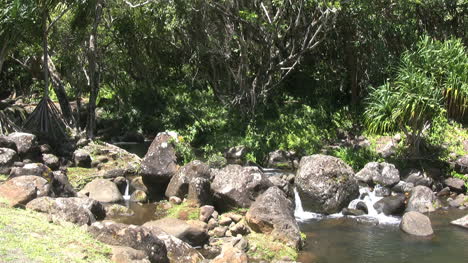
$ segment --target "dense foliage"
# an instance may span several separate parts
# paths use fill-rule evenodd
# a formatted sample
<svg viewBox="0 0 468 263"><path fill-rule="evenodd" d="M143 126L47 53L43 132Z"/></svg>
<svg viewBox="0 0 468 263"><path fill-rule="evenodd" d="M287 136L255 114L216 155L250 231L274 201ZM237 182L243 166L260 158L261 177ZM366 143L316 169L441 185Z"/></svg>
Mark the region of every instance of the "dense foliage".
<svg viewBox="0 0 468 263"><path fill-rule="evenodd" d="M466 49L467 9L465 0L441 0L419 1L413 0L337 1L303 0L294 1L272 0L185 1L179 0L146 1L126 0L35 1L5 0L0 3L0 98L21 97L24 102L37 102L43 95L45 85L52 87L50 96L57 100L65 114L70 104L76 114L68 122L86 131L91 138L103 130L117 135L137 131L149 135L165 130L176 130L183 136L186 146L196 148L207 157L219 155L226 147L245 145L250 149L248 159L257 162L264 162L265 153L275 149L293 150L302 154L315 153L325 144L334 143L341 134L361 130L365 115L370 132L407 131L409 137L420 137L431 120L444 116L463 122L467 78ZM369 96L368 103L361 103Z"/></svg>

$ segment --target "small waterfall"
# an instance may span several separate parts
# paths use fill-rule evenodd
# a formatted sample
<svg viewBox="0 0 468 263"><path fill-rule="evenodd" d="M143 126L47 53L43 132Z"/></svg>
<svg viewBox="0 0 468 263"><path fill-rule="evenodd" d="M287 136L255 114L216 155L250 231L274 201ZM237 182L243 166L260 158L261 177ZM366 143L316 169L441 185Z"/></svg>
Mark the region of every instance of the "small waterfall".
<svg viewBox="0 0 468 263"><path fill-rule="evenodd" d="M311 219L315 219L322 218L322 215L317 213L309 212L304 211L300 197L298 192L296 188L294 188L295 200L295 209L294 214L296 218L297 221L302 222Z"/></svg>
<svg viewBox="0 0 468 263"><path fill-rule="evenodd" d="M126 185L125 194L123 196L124 200L130 200L129 189L130 184L128 180L126 180Z"/></svg>
<svg viewBox="0 0 468 263"><path fill-rule="evenodd" d="M368 210L368 214L364 217L376 218L381 224L397 224L400 222L400 218L393 216L388 216L382 213L378 213L374 208L374 204L383 198L376 196L376 192L381 186L376 184L373 191L368 187L360 187L359 190L360 196L356 199L351 201L347 208L356 209L358 203L363 201Z"/></svg>

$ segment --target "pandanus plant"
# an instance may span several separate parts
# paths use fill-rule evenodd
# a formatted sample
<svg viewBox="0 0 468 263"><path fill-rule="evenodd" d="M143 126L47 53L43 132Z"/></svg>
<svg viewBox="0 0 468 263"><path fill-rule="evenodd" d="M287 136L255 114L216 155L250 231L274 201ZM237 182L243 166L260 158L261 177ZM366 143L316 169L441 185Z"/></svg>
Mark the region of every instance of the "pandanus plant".
<svg viewBox="0 0 468 263"><path fill-rule="evenodd" d="M71 7L72 0L69 5L67 1L51 0L34 0L35 8L32 9L36 15L41 16L42 28L43 65L44 83L44 93L43 97L34 110L23 125L23 129L36 133L41 136L56 140L67 139L67 131L66 133L67 124L61 113L49 97L49 70L48 61L49 57L48 46L48 38L50 31L54 25ZM60 12L49 24L50 15L51 11L60 10Z"/></svg>
<svg viewBox="0 0 468 263"><path fill-rule="evenodd" d="M386 132L400 130L404 132L412 154L419 155L421 139L432 124L434 119L442 114L450 118L459 120L463 119L467 108L468 90L468 54L461 40L455 39L447 40L443 42L424 37L417 44L415 51L408 51L403 54L400 65L393 80L371 91L367 100L367 107L365 113L365 121L371 132Z"/></svg>

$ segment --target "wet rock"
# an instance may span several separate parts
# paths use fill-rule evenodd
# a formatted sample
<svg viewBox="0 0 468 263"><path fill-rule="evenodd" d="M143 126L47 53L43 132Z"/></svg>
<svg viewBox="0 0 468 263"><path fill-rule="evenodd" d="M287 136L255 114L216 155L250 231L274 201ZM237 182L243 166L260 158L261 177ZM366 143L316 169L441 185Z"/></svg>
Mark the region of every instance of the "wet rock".
<svg viewBox="0 0 468 263"><path fill-rule="evenodd" d="M89 152L86 151L82 149L78 149L73 153L73 157L74 165L78 167L91 168L91 162L92 160L90 155Z"/></svg>
<svg viewBox="0 0 468 263"><path fill-rule="evenodd" d="M36 176L21 176L19 177L11 178L4 183L0 185L0 196L9 201L8 202L11 207L23 206L32 200L38 197L47 196L51 194L51 187L47 180L43 178Z"/></svg>
<svg viewBox="0 0 468 263"><path fill-rule="evenodd" d="M422 213L435 211L433 204L434 203L436 198L435 195L429 187L423 186L419 185L421 186L417 186L411 191L411 195L407 205L406 212L412 211L416 211Z"/></svg>
<svg viewBox="0 0 468 263"><path fill-rule="evenodd" d="M301 160L295 181L305 209L311 211L329 214L340 212L342 208L346 207L350 201L358 197L359 193L358 185L355 179L352 168L339 159L335 157L323 155L304 156Z"/></svg>
<svg viewBox="0 0 468 263"><path fill-rule="evenodd" d="M460 194L456 196L453 200L449 201L449 206L452 207L458 207L463 206L463 205L465 202L465 196L462 194Z"/></svg>
<svg viewBox="0 0 468 263"><path fill-rule="evenodd" d="M98 240L104 243L115 246L124 246L134 248L134 249L144 251L152 263L168 263L167 250L164 242L151 233L150 229L144 227L132 225L127 225L108 221L106 222L97 222L88 227L88 232Z"/></svg>
<svg viewBox="0 0 468 263"><path fill-rule="evenodd" d="M199 252L187 243L173 236L158 228L153 226L154 227L148 227L151 231L153 235L157 237L165 243L167 250L167 255L171 263L180 263L184 262L191 263L196 263L201 262L205 259Z"/></svg>
<svg viewBox="0 0 468 263"><path fill-rule="evenodd" d="M426 216L425 215L415 211L411 211L404 214L400 223L400 229L405 232L411 235L422 236L428 236L433 234L434 233L432 228L430 219Z"/></svg>
<svg viewBox="0 0 468 263"><path fill-rule="evenodd" d="M286 169L294 169L294 153L282 150L275 150L277 151L270 152L268 155L267 167L271 168Z"/></svg>
<svg viewBox="0 0 468 263"><path fill-rule="evenodd" d="M386 197L391 195L391 189L387 187L376 187L374 188L375 194L378 197Z"/></svg>
<svg viewBox="0 0 468 263"><path fill-rule="evenodd" d="M57 170L60 166L60 161L58 157L52 154L42 154L42 159L45 165L47 165L50 169L55 170Z"/></svg>
<svg viewBox="0 0 468 263"><path fill-rule="evenodd" d="M200 207L200 221L207 222L208 222L212 215L214 211L215 211L213 206L207 205Z"/></svg>
<svg viewBox="0 0 468 263"><path fill-rule="evenodd" d="M451 220L451 224L455 225L468 229L468 215L465 215L465 216L459 219L452 221Z"/></svg>
<svg viewBox="0 0 468 263"><path fill-rule="evenodd" d="M23 157L30 156L34 156L38 151L37 137L35 135L27 133L16 132L9 135L8 134L8 139L12 141L16 144L17 151L19 155Z"/></svg>
<svg viewBox="0 0 468 263"><path fill-rule="evenodd" d="M261 170L257 167L243 167L239 165L229 165L215 173L215 177L211 185L212 190L214 195L215 207L222 211L227 211L236 208L248 208L254 202L255 198L262 193L272 185L270 181L265 176Z"/></svg>
<svg viewBox="0 0 468 263"><path fill-rule="evenodd" d="M201 246L207 242L209 237L206 228L196 224L190 224L185 221L173 218L164 218L162 219L148 222L142 225L149 228L156 227L172 235L193 246Z"/></svg>
<svg viewBox="0 0 468 263"><path fill-rule="evenodd" d="M103 220L106 214L104 207L97 201L87 198L79 198L75 197L67 198L62 198L40 197L28 203L25 207L28 209L48 214L52 216L53 221L60 220L66 221L80 225L89 225L93 223L97 220Z"/></svg>
<svg viewBox="0 0 468 263"><path fill-rule="evenodd" d="M210 262L212 263L248 263L248 258L246 254L242 251L239 249L234 247L230 244L223 246L223 248L221 254L219 255Z"/></svg>
<svg viewBox="0 0 468 263"><path fill-rule="evenodd" d="M431 187L433 183L433 182L432 178L426 176L426 175L424 172L416 170L411 170L405 180L407 183L411 183L415 186L420 186L420 185L428 187Z"/></svg>
<svg viewBox="0 0 468 263"><path fill-rule="evenodd" d="M122 205L117 204L113 204L109 206L105 206L106 215L111 217L120 216L130 216L134 215L134 212L130 209Z"/></svg>
<svg viewBox="0 0 468 263"><path fill-rule="evenodd" d="M398 169L397 170L393 164L386 163L384 162L380 163L376 162L373 162L366 164L364 168L355 175L357 180L364 182L368 184L379 184L383 186L387 186L390 187L396 184L400 181L400 177Z"/></svg>
<svg viewBox="0 0 468 263"><path fill-rule="evenodd" d="M344 216L359 216L367 214L363 211L358 209L344 208L343 207L342 211L341 211Z"/></svg>
<svg viewBox="0 0 468 263"><path fill-rule="evenodd" d="M398 193L402 193L411 192L411 191L414 187L414 185L413 183L409 183L404 181L400 181L394 186L393 186L391 190L394 192Z"/></svg>
<svg viewBox="0 0 468 263"><path fill-rule="evenodd" d="M406 197L403 195L397 195L395 196L391 196L385 197L375 203L373 206L376 211L380 213L384 213L386 215L398 215L404 212L405 208L405 201Z"/></svg>
<svg viewBox="0 0 468 263"><path fill-rule="evenodd" d="M145 191L137 190L133 192L130 197L130 201L135 202L137 202L144 203L148 201L148 197Z"/></svg>
<svg viewBox="0 0 468 263"><path fill-rule="evenodd" d="M0 148L0 174L10 174L11 168L14 164L15 162L19 160L17 153L13 150L8 148Z"/></svg>
<svg viewBox="0 0 468 263"><path fill-rule="evenodd" d="M149 257L148 256L145 252L146 251L138 250L134 249L130 247L114 246L112 248L112 261L116 263L150 263Z"/></svg>
<svg viewBox="0 0 468 263"><path fill-rule="evenodd" d="M132 191L136 190L140 190L146 192L147 194L148 190L147 187L144 185L143 180L141 176L140 176L133 178L130 182L130 190Z"/></svg>
<svg viewBox="0 0 468 263"><path fill-rule="evenodd" d="M437 193L437 197L449 196L450 194L450 188L448 187L446 187L444 188Z"/></svg>
<svg viewBox="0 0 468 263"><path fill-rule="evenodd" d="M281 190L276 187L271 187L259 197L257 199L252 205L246 215L246 221L252 230L271 235L276 239L280 240L285 243L298 249L301 247L301 237L299 227L294 216L294 205L284 194Z"/></svg>
<svg viewBox="0 0 468 263"><path fill-rule="evenodd" d="M208 205L212 204L212 199L211 184L210 180L206 178L198 177L199 178L194 178L190 183L188 192L187 199L199 205Z"/></svg>
<svg viewBox="0 0 468 263"><path fill-rule="evenodd" d="M103 179L95 179L86 185L78 194L80 196L87 196L92 199L96 200L100 202L110 203L119 202L123 201L123 197L115 183L109 180Z"/></svg>
<svg viewBox="0 0 468 263"><path fill-rule="evenodd" d="M359 202L356 205L356 209L363 211L366 214L368 214L368 208L366 204L364 203L366 202L361 202L363 201Z"/></svg>
<svg viewBox="0 0 468 263"><path fill-rule="evenodd" d="M224 156L229 164L239 164L239 165L243 163L243 160L248 151L247 147L243 146L237 146L229 148L227 151L224 152Z"/></svg>
<svg viewBox="0 0 468 263"><path fill-rule="evenodd" d="M457 173L464 174L468 174L468 155L465 155L456 160L455 165L455 170Z"/></svg>
<svg viewBox="0 0 468 263"><path fill-rule="evenodd" d="M465 183L462 179L456 178L448 178L444 180L444 184L450 188L450 190L459 193L464 193L466 190Z"/></svg>
<svg viewBox="0 0 468 263"><path fill-rule="evenodd" d="M141 163L141 173L146 186L153 184L167 184L178 169L176 161L176 155L175 148L172 142L177 139L172 136L168 132L163 132L158 134L151 144L146 154Z"/></svg>
<svg viewBox="0 0 468 263"><path fill-rule="evenodd" d="M210 170L209 166L202 162L197 160L195 160L182 167L171 179L168 185L167 189L165 193L166 197L175 196L179 196L177 197L184 198L188 194L189 190L189 185L193 183L193 180L199 177L209 179L210 177Z"/></svg>

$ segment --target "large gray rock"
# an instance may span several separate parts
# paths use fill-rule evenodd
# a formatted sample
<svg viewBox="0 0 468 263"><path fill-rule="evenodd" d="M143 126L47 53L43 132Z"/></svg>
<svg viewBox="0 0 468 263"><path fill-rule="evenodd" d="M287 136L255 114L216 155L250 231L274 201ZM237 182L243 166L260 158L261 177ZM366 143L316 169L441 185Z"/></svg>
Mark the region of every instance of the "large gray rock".
<svg viewBox="0 0 468 263"><path fill-rule="evenodd" d="M109 245L130 247L134 249L144 251L152 263L167 263L170 261L167 257L167 250L164 242L151 233L151 230L147 228L139 226L122 224L109 221L97 222L88 227L88 232L98 240Z"/></svg>
<svg viewBox="0 0 468 263"><path fill-rule="evenodd" d="M246 215L246 220L248 224L254 231L264 233L270 235L279 240L297 249L301 248L301 236L299 227L294 216L294 205L278 187L272 187L257 198L250 208Z"/></svg>
<svg viewBox="0 0 468 263"><path fill-rule="evenodd" d="M12 149L8 148L0 148L0 174L10 174L11 168L13 166L14 162L18 161L18 156L16 152Z"/></svg>
<svg viewBox="0 0 468 263"><path fill-rule="evenodd" d="M398 169L392 164L387 163L383 162L382 163L374 162L366 164L364 168L355 175L357 180L370 184L381 184L379 185L390 187L396 184L400 181L400 177Z"/></svg>
<svg viewBox="0 0 468 263"><path fill-rule="evenodd" d="M399 193L403 193L412 192L410 191L414 188L414 184L413 183L409 183L404 181L400 181L394 186L393 186L391 190L394 192Z"/></svg>
<svg viewBox="0 0 468 263"><path fill-rule="evenodd" d="M169 234L161 229L157 227L149 225L146 225L146 227L151 230L152 234L157 237L165 243L167 250L167 255L171 263L177 263L181 262L194 263L203 262L204 258L199 252L187 243L178 238L174 236Z"/></svg>
<svg viewBox="0 0 468 263"><path fill-rule="evenodd" d="M44 213L51 215L53 221L57 221L61 220L70 222L79 225L89 225L104 218L106 214L104 207L97 201L87 198L79 198L75 197L67 198L60 198L42 197L33 200L26 205L26 208L32 210Z"/></svg>
<svg viewBox="0 0 468 263"><path fill-rule="evenodd" d="M209 182L210 176L210 170L209 166L202 162L197 160L195 160L182 167L171 179L166 190L165 194L167 198L174 196L178 197L183 198L189 194L189 188L192 187L192 194L190 199L196 199L193 201L200 201L198 196L203 195L207 196L206 199L211 199L210 186ZM209 204L212 200L200 200L204 202L202 205ZM208 182L207 186L202 182Z"/></svg>
<svg viewBox="0 0 468 263"><path fill-rule="evenodd" d="M148 228L152 228L156 227L181 240L193 246L203 246L207 242L209 237L207 233L207 229L197 224L190 224L187 222L179 219L173 218L164 218L154 221L150 221L144 224L143 226Z"/></svg>
<svg viewBox="0 0 468 263"><path fill-rule="evenodd" d="M415 186L419 186L420 185L424 186L431 187L433 183L433 179L427 176L423 171L415 170L410 170L404 181L408 183L411 183Z"/></svg>
<svg viewBox="0 0 468 263"><path fill-rule="evenodd" d="M35 135L27 133L16 132L9 135L8 134L8 139L12 141L16 144L18 154L23 157L36 153L39 149L38 150L37 138Z"/></svg>
<svg viewBox="0 0 468 263"><path fill-rule="evenodd" d="M75 197L77 194L75 190L70 183L67 176L64 172L60 171L54 171L53 173L52 188L52 193L53 191L55 197Z"/></svg>
<svg viewBox="0 0 468 263"><path fill-rule="evenodd" d="M90 153L85 150L81 149L77 149L73 154L73 159L75 166L79 167L90 168L91 168L92 159L91 158Z"/></svg>
<svg viewBox="0 0 468 263"><path fill-rule="evenodd" d="M434 233L431 225L430 219L425 215L418 212L412 211L404 214L400 223L400 229L405 232L412 235L421 236L428 236L433 234Z"/></svg>
<svg viewBox="0 0 468 263"><path fill-rule="evenodd" d="M433 205L436 199L435 195L430 188L429 188L425 186L417 186L412 189L410 198L407 205L406 211L416 211L422 213L435 211L434 205Z"/></svg>
<svg viewBox="0 0 468 263"><path fill-rule="evenodd" d="M338 158L324 155L313 155L303 157L300 162L295 181L297 188L302 200L303 205L306 210L323 213L330 214L339 212L348 205L351 200L356 199L359 195L359 188L357 182L354 177L354 173L351 167Z"/></svg>
<svg viewBox="0 0 468 263"><path fill-rule="evenodd" d="M147 186L153 184L167 184L170 180L174 174L176 174L178 167L176 161L177 161L175 148L173 142L176 138L172 137L169 133L164 132L158 134L151 144L146 154L141 163L141 172L144 181Z"/></svg>
<svg viewBox="0 0 468 263"><path fill-rule="evenodd" d="M248 208L255 201L256 197L260 195L272 185L263 173L258 167L243 167L239 165L229 165L215 172L215 177L211 185L212 190L214 195L215 207L223 212L235 208Z"/></svg>
<svg viewBox="0 0 468 263"><path fill-rule="evenodd" d="M464 228L468 229L468 214L463 217L453 221L451 221L451 224L463 227Z"/></svg>
<svg viewBox="0 0 468 263"><path fill-rule="evenodd" d="M457 178L448 178L444 180L444 184L450 188L450 190L458 193L462 193L466 191L465 183L464 180Z"/></svg>
<svg viewBox="0 0 468 263"><path fill-rule="evenodd" d="M27 175L32 175L42 177L49 181L51 181L53 177L53 173L51 169L45 165L41 163L28 163L21 167L13 167L10 173L11 177L15 177Z"/></svg>
<svg viewBox="0 0 468 263"><path fill-rule="evenodd" d="M78 194L80 196L87 196L92 199L102 202L110 203L123 201L123 197L115 183L109 180L105 179L95 179L86 185Z"/></svg>
<svg viewBox="0 0 468 263"><path fill-rule="evenodd" d="M404 195L398 195L396 196L391 196L385 197L378 201L373 205L375 210L380 213L384 213L386 215L398 215L405 211L405 199L406 199Z"/></svg>
<svg viewBox="0 0 468 263"><path fill-rule="evenodd" d="M23 206L33 199L38 197L47 196L51 194L51 187L47 180L41 177L35 176L21 176L19 177L12 178L0 185L0 196L8 200L10 206L14 207L19 206Z"/></svg>
<svg viewBox="0 0 468 263"><path fill-rule="evenodd" d="M188 192L187 199L192 201L200 206L213 204L212 203L212 198L211 183L209 179L201 177L197 177L199 178L194 178L189 186L189 190Z"/></svg>
<svg viewBox="0 0 468 263"><path fill-rule="evenodd" d="M58 157L52 154L42 154L42 159L45 165L47 166L53 170L57 170L60 166L60 161Z"/></svg>
<svg viewBox="0 0 468 263"><path fill-rule="evenodd" d="M10 139L6 136L4 135L0 135L0 148L8 148L14 150L16 153L17 149L15 142Z"/></svg>

